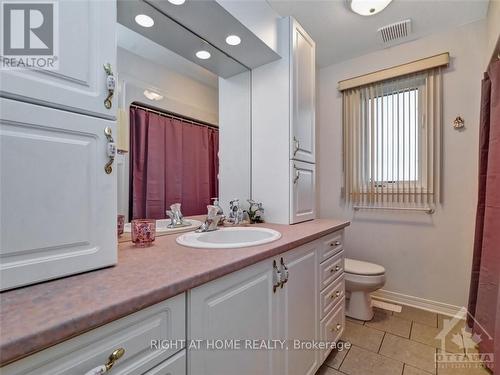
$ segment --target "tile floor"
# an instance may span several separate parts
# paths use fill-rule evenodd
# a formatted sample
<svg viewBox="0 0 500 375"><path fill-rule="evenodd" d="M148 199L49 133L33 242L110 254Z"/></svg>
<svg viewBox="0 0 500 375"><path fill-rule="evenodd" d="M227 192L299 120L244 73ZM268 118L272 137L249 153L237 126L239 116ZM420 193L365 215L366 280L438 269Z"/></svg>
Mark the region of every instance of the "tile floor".
<svg viewBox="0 0 500 375"><path fill-rule="evenodd" d="M441 352L441 341L435 338L440 332L443 326L443 320L451 318L434 313L410 307L404 306L401 313L397 313L380 309L375 309L375 317L370 321L365 322L347 318L345 331L341 339L352 344L351 349L338 352L332 352L316 375L427 375L431 374L440 375L492 375L489 371L483 368L442 368L436 365L435 354ZM455 354L462 358L466 356L466 352L453 341L453 335L460 335L464 324L463 320L454 327L446 337L445 342L446 352Z"/></svg>

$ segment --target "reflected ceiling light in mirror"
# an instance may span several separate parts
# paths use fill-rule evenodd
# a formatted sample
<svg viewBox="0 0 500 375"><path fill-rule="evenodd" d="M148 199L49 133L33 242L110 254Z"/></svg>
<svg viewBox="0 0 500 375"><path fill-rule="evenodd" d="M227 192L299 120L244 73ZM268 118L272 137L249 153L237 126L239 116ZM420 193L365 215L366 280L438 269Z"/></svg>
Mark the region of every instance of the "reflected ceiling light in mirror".
<svg viewBox="0 0 500 375"><path fill-rule="evenodd" d="M171 4L176 5L180 5L184 4L186 0L168 0Z"/></svg>
<svg viewBox="0 0 500 375"><path fill-rule="evenodd" d="M211 56L211 55L208 51L204 50L199 50L201 51L196 52L196 57L203 60L209 59Z"/></svg>
<svg viewBox="0 0 500 375"><path fill-rule="evenodd" d="M155 101L158 101L163 99L163 96L160 94L156 92L148 90L145 90L144 92L144 96L148 99Z"/></svg>
<svg viewBox="0 0 500 375"><path fill-rule="evenodd" d="M391 2L393 0L346 0L349 8L354 12L360 15L365 16L370 16L378 13L385 9Z"/></svg>
<svg viewBox="0 0 500 375"><path fill-rule="evenodd" d="M137 14L135 18L135 22L141 26L144 27L148 28L153 26L154 24L154 20L150 16L143 14Z"/></svg>
<svg viewBox="0 0 500 375"><path fill-rule="evenodd" d="M235 35L229 35L228 37L227 35L226 42L227 44L233 46L239 45L241 43L241 39L239 36Z"/></svg>

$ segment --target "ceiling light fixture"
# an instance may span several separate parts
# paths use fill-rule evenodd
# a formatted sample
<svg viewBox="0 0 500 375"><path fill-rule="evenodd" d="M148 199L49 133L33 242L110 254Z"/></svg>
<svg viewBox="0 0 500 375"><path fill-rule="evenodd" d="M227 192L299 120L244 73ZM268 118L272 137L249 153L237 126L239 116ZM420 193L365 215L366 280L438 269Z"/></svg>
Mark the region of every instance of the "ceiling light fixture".
<svg viewBox="0 0 500 375"><path fill-rule="evenodd" d="M160 94L156 92L148 90L145 90L144 93L144 95L147 99L155 101L158 101L163 99L163 96Z"/></svg>
<svg viewBox="0 0 500 375"><path fill-rule="evenodd" d="M137 14L135 18L135 22L141 26L144 27L148 28L153 26L154 24L154 20L150 16L143 14Z"/></svg>
<svg viewBox="0 0 500 375"><path fill-rule="evenodd" d="M370 16L378 13L385 9L391 2L393 0L346 0L349 7L352 11L360 15L365 16Z"/></svg>
<svg viewBox="0 0 500 375"><path fill-rule="evenodd" d="M199 50L201 51L196 52L196 57L203 60L209 59L211 56L211 55L208 51L204 50Z"/></svg>
<svg viewBox="0 0 500 375"><path fill-rule="evenodd" d="M168 0L171 4L176 5L180 5L184 4L186 0Z"/></svg>
<svg viewBox="0 0 500 375"><path fill-rule="evenodd" d="M228 35L226 39L226 43L232 46L235 46L240 44L241 43L241 39L239 36L235 35Z"/></svg>

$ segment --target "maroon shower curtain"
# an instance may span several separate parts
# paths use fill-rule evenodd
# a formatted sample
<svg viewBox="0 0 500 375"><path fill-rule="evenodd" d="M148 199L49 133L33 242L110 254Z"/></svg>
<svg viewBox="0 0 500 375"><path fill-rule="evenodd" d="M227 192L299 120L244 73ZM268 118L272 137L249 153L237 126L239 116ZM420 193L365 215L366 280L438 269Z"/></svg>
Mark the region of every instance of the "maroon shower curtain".
<svg viewBox="0 0 500 375"><path fill-rule="evenodd" d="M473 332L482 336L479 345L481 353L489 354L495 353L494 370L496 374L500 374L500 228L500 60L491 63L482 83L481 115L480 124L479 186L472 274L469 301L469 315L468 324L473 327Z"/></svg>
<svg viewBox="0 0 500 375"><path fill-rule="evenodd" d="M165 211L174 203L182 203L182 211L184 215L192 215L205 214L207 205L211 203L211 197L218 197L218 177L219 163L218 159L219 139L219 133L217 129L202 126L164 116L138 108L130 108L130 206L131 218L140 218L161 219L166 217Z"/></svg>

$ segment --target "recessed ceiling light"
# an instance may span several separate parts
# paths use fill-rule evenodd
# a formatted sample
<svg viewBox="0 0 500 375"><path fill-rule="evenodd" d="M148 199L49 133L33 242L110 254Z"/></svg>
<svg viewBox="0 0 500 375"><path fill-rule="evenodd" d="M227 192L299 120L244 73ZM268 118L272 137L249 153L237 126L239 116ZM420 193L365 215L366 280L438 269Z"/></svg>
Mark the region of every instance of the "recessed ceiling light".
<svg viewBox="0 0 500 375"><path fill-rule="evenodd" d="M228 35L226 39L226 43L233 46L239 45L241 43L241 39L239 36L235 35Z"/></svg>
<svg viewBox="0 0 500 375"><path fill-rule="evenodd" d="M352 11L360 15L364 16L368 16L376 14L380 12L386 8L392 0L347 0L347 4Z"/></svg>
<svg viewBox="0 0 500 375"><path fill-rule="evenodd" d="M208 51L204 50L199 50L201 51L196 52L196 57L203 60L208 59L212 56L211 55Z"/></svg>
<svg viewBox="0 0 500 375"><path fill-rule="evenodd" d="M177 5L181 5L185 3L186 0L167 0L172 4Z"/></svg>
<svg viewBox="0 0 500 375"><path fill-rule="evenodd" d="M143 14L138 14L140 15L136 15L135 20L136 23L143 27L147 27L148 28L153 26L154 25L154 21L150 16Z"/></svg>

